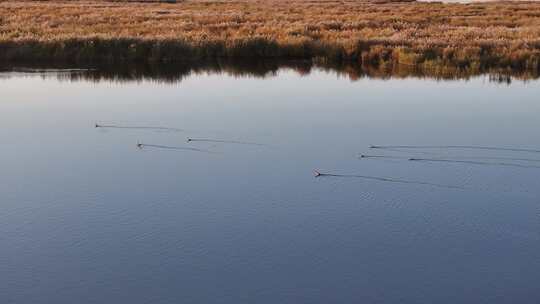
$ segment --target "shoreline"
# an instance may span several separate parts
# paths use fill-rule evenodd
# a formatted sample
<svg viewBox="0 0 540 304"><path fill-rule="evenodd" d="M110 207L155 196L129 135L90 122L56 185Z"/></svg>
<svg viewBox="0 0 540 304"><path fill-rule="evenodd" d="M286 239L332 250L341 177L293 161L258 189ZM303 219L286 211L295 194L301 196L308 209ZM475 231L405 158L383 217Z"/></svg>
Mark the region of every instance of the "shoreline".
<svg viewBox="0 0 540 304"><path fill-rule="evenodd" d="M32 62L0 63L0 76L9 78L13 75L37 75L45 77L56 77L60 79L72 81L86 80L95 81L114 81L125 82L147 80L163 82L180 82L185 78L196 74L224 74L236 77L248 77L263 78L275 76L280 70L289 70L301 75L308 75L313 72L320 71L330 72L353 81L369 78L376 79L405 79L409 78L441 80L467 80L477 77L487 76L490 82L509 83L515 80L520 81L536 80L540 78L540 73L523 70L519 71L508 69L496 69L482 70L460 69L452 67L433 67L425 68L407 65L389 65L376 67L351 64L315 62L310 60L266 60L210 60L198 62L170 63L166 64L160 63L87 64L59 62Z"/></svg>

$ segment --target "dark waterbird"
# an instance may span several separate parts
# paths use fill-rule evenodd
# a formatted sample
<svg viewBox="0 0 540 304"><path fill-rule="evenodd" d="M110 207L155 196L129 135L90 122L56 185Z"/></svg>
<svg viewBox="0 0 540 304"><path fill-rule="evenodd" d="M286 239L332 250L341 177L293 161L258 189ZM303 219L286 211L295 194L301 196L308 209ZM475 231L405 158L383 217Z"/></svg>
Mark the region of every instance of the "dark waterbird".
<svg viewBox="0 0 540 304"><path fill-rule="evenodd" d="M467 189L459 186L440 184L427 182L398 179L382 177L370 176L361 175L343 174L338 174L322 173L316 170L314 172L315 177L332 177L355 178L359 178L363 179L380 181L385 182L399 183L408 184L425 185L429 186L445 188L456 189Z"/></svg>
<svg viewBox="0 0 540 304"><path fill-rule="evenodd" d="M504 151L523 152L536 153L540 153L540 150L534 149L513 148L501 147L479 146L458 145L436 146L420 146L410 145L380 146L373 145L368 148L373 149L468 149L485 150Z"/></svg>
<svg viewBox="0 0 540 304"><path fill-rule="evenodd" d="M132 129L151 130L155 130L168 131L179 132L183 131L182 129L166 127L150 126L128 126L108 125L103 125L95 123L95 128L105 128L126 129Z"/></svg>
<svg viewBox="0 0 540 304"><path fill-rule="evenodd" d="M233 144L248 145L265 146L267 145L259 143L251 142L247 142L230 140L210 139L209 139L188 138L187 137L187 142L201 142L220 143L226 143Z"/></svg>
<svg viewBox="0 0 540 304"><path fill-rule="evenodd" d="M396 156L377 155L370 155L362 154L358 156L360 157L358 158L372 158L389 159L407 159L409 158Z"/></svg>
<svg viewBox="0 0 540 304"><path fill-rule="evenodd" d="M159 145L149 144L137 143L137 147L140 149L147 147L154 148L171 150L188 151L200 152L207 153L215 153L215 152L207 150L194 148L188 147L168 146L164 145Z"/></svg>

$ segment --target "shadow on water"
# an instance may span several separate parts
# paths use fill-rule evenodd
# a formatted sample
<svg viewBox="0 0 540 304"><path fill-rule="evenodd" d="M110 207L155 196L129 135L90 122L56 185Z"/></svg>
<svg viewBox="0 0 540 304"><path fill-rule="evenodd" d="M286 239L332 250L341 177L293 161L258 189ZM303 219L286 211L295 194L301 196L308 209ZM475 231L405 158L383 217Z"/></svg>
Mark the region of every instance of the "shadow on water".
<svg viewBox="0 0 540 304"><path fill-rule="evenodd" d="M60 80L67 81L91 81L95 82L104 81L122 82L141 81L155 81L167 83L177 83L192 75L203 74L224 74L236 77L250 77L263 78L275 76L281 68L295 71L300 75L309 75L312 71L319 70L336 73L338 76L345 77L353 81L365 78L390 79L401 78L424 78L440 80L455 80L468 79L479 76L486 75L491 82L508 83L515 79L520 80L531 80L539 78L539 73L528 71L493 69L489 70L483 70L463 68L452 66L439 66L426 68L406 65L392 65L364 66L352 64L341 64L303 60L246 60L216 60L201 62L154 64L145 63L135 64L88 65L59 63L51 64L36 63L6 64L0 64L0 79L31 74L47 77L55 77Z"/></svg>

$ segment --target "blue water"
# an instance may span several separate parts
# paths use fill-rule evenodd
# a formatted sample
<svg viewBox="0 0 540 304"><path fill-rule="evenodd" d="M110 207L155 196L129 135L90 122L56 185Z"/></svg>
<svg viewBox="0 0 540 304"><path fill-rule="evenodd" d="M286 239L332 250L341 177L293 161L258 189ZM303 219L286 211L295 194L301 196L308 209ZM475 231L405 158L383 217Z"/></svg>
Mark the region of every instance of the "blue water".
<svg viewBox="0 0 540 304"><path fill-rule="evenodd" d="M492 150L426 148L370 149L370 145L464 145L540 149L540 81L514 81L510 84L492 83L485 77L454 81L419 79L362 79L355 81L319 69L305 76L286 69L265 78L200 72L173 83L149 79L129 82L77 80L21 73L4 73L0 80L0 303L438 303L540 303L540 161L540 153ZM409 157L477 161L491 164L407 161ZM397 157L376 159L358 159L360 153ZM406 183L354 177L350 175L400 180ZM187 138L210 139L218 142L187 142ZM314 177L314 169L326 174L347 175ZM94 128L96 123L123 128ZM251 142L259 145L229 143L225 141ZM132 127L161 127L175 130L136 128Z"/></svg>

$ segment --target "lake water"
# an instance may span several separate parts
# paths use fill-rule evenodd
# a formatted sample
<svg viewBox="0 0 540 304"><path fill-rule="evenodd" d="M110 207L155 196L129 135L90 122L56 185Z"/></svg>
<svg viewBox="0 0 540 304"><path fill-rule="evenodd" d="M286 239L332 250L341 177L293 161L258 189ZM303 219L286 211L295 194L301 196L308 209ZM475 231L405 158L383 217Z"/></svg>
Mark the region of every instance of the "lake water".
<svg viewBox="0 0 540 304"><path fill-rule="evenodd" d="M540 81L492 82L486 75L465 80L441 81L421 78L352 80L329 71L315 70L305 75L284 68L262 78L238 73L194 73L176 80L141 78L135 81L16 72L0 73L0 165L0 303L444 303L540 303L540 152L516 150L540 148ZM373 149L369 146L422 146ZM314 171L342 176L314 176ZM360 158L360 154L387 157ZM187 142L187 138L208 140Z"/></svg>

